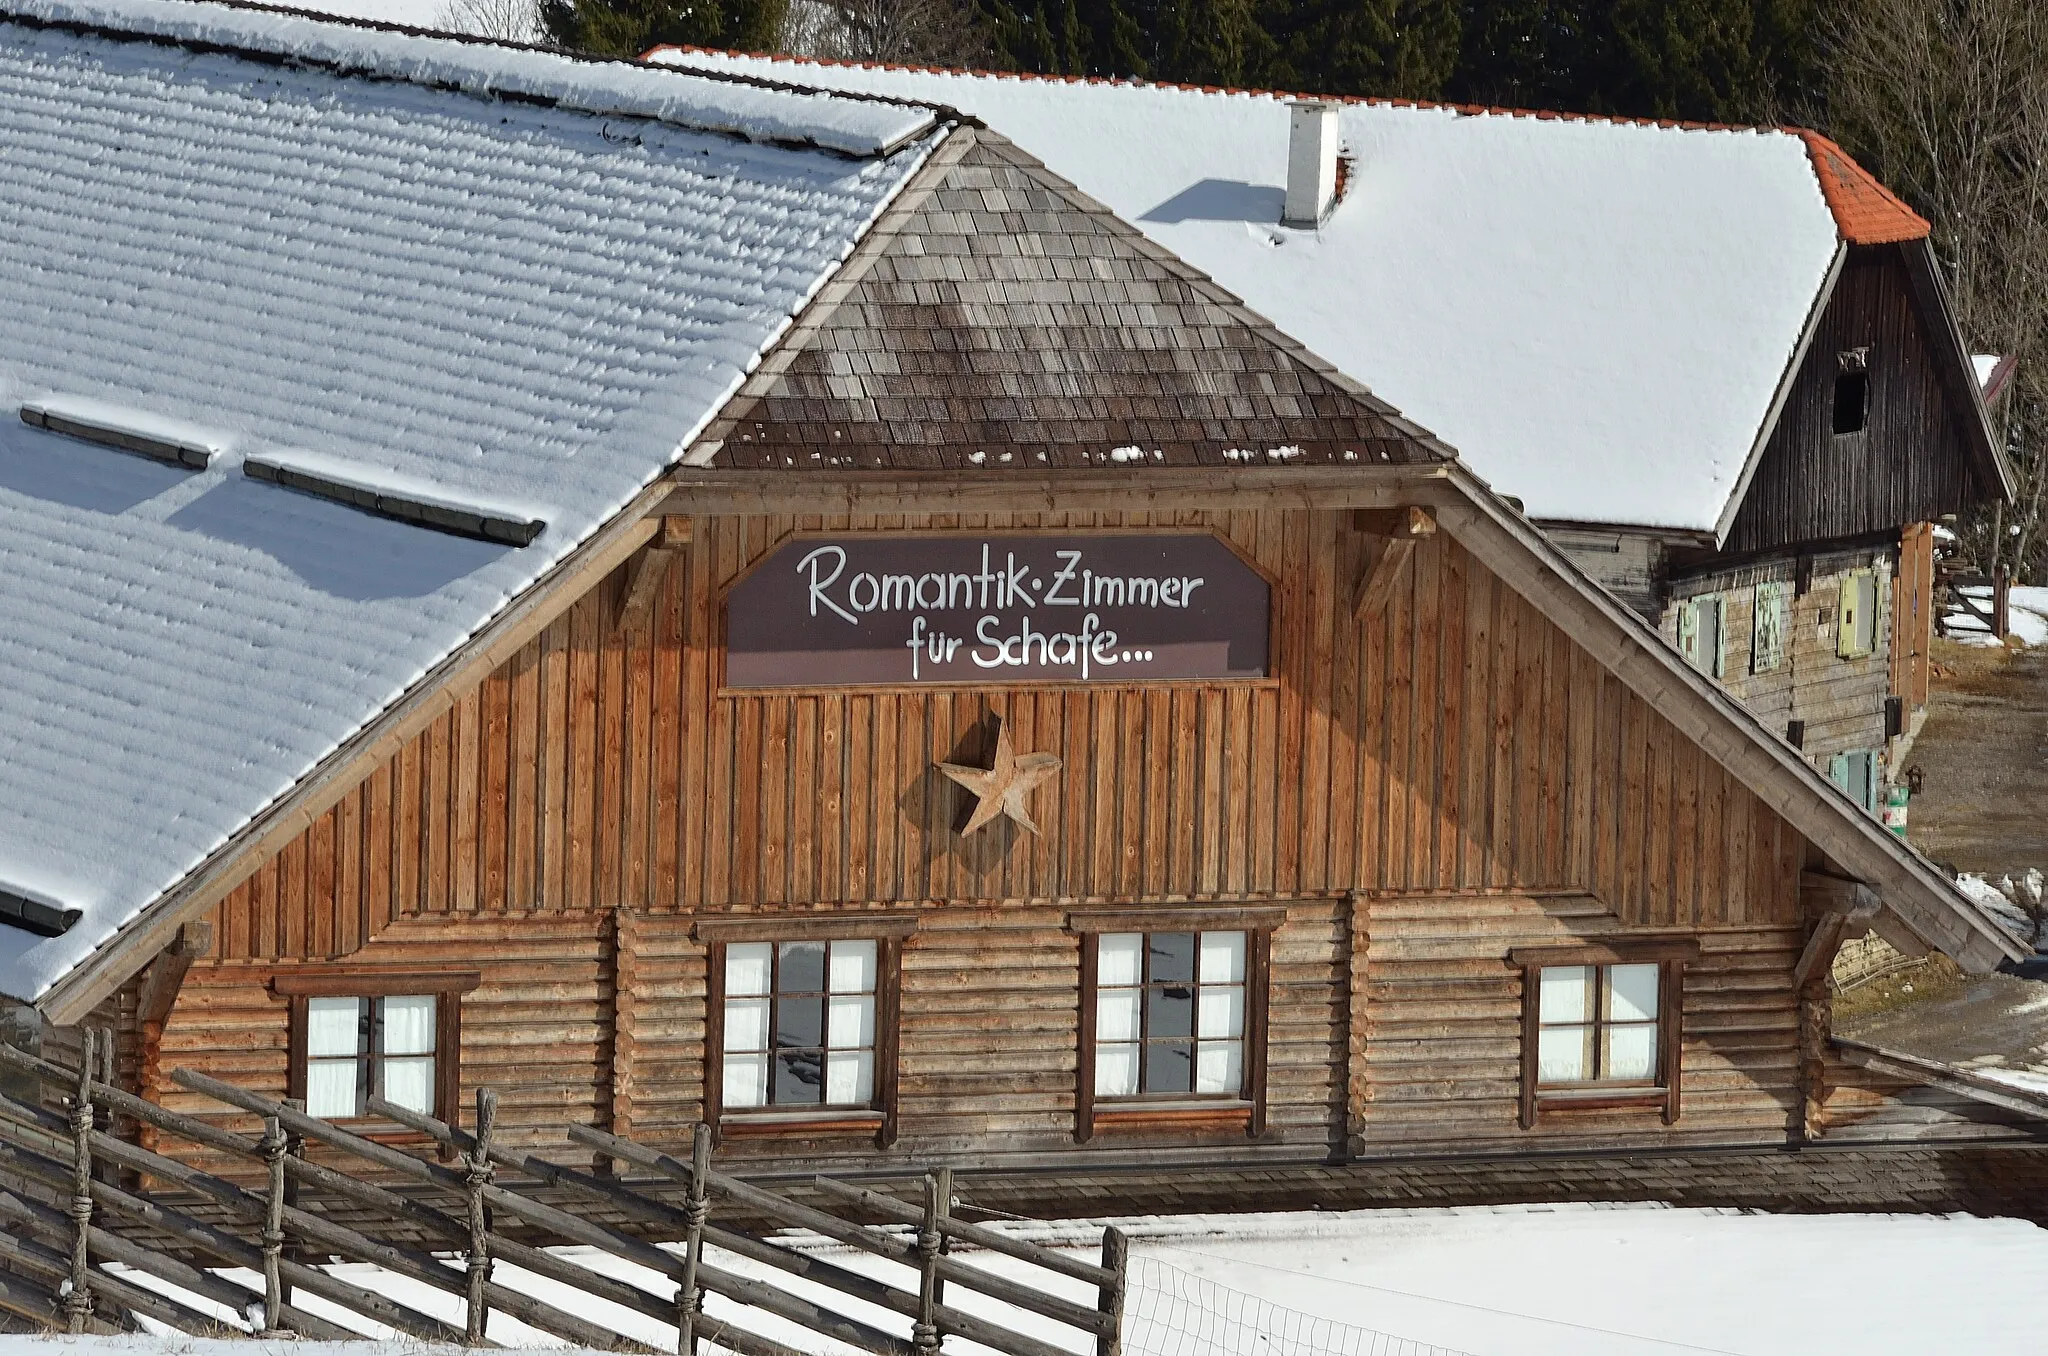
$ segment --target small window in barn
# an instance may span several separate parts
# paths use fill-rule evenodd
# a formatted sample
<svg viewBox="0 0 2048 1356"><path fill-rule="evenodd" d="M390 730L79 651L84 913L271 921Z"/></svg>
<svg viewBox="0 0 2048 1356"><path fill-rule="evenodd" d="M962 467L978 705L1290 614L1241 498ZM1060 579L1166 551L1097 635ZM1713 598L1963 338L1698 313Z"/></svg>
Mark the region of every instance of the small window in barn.
<svg viewBox="0 0 2048 1356"><path fill-rule="evenodd" d="M725 949L722 1102L726 1110L811 1107L866 1108L875 1103L879 947L872 938L734 943Z"/></svg>
<svg viewBox="0 0 2048 1356"><path fill-rule="evenodd" d="M1751 672L1761 674L1777 670L1784 663L1787 622L1789 608L1786 585L1779 582L1767 582L1757 585L1754 605L1751 662Z"/></svg>
<svg viewBox="0 0 2048 1356"><path fill-rule="evenodd" d="M1879 808L1881 758L1875 750L1856 750L1831 756L1827 773L1830 779L1867 813L1876 814Z"/></svg>
<svg viewBox="0 0 2048 1356"><path fill-rule="evenodd" d="M1284 909L1224 910L1211 920L1204 911L1161 916L1157 927L1146 914L1072 915L1074 928L1082 933L1082 1008L1077 1137L1085 1142L1098 1127L1124 1125L1147 1128L1242 1129L1255 1135L1264 1127L1266 1007L1271 928L1284 920Z"/></svg>
<svg viewBox="0 0 2048 1356"><path fill-rule="evenodd" d="M1723 604L1721 597L1709 595L1685 600L1678 605L1676 626L1678 648L1689 664L1703 673L1718 678L1724 673Z"/></svg>
<svg viewBox="0 0 2048 1356"><path fill-rule="evenodd" d="M304 1100L309 1114L333 1121L375 1116L369 1101L375 1097L403 1110L449 1121L459 1089L460 995L477 985L475 973L380 976L311 970L281 972L272 979L272 990L292 1002L289 1095Z"/></svg>
<svg viewBox="0 0 2048 1356"><path fill-rule="evenodd" d="M1680 990L1686 963L1698 954L1695 942L1669 940L1638 944L1517 949L1509 961L1522 970L1524 996L1522 1125L1529 1128L1543 1111L1585 1111L1642 1106L1660 1106L1668 1123L1678 1116Z"/></svg>
<svg viewBox="0 0 2048 1356"><path fill-rule="evenodd" d="M1839 657L1856 658L1870 655L1876 649L1878 614L1878 592L1875 577L1870 570L1857 570L1843 579L1838 604L1837 627L1837 652Z"/></svg>
<svg viewBox="0 0 2048 1356"><path fill-rule="evenodd" d="M1839 353L1833 393L1832 432L1839 436L1862 432L1867 427L1869 386L1868 348L1860 348Z"/></svg>

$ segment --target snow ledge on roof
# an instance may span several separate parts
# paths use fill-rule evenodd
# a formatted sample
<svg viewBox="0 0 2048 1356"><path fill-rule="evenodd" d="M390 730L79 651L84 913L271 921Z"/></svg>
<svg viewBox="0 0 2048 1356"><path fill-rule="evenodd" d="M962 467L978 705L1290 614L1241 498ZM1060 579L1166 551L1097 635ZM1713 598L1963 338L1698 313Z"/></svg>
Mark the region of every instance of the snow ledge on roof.
<svg viewBox="0 0 2048 1356"><path fill-rule="evenodd" d="M342 21L187 0L0 0L0 18L229 49L485 96L509 95L599 115L635 117L767 143L812 146L860 158L887 156L935 125L931 109L828 92L787 90L617 61L596 61L536 50L352 26Z"/></svg>

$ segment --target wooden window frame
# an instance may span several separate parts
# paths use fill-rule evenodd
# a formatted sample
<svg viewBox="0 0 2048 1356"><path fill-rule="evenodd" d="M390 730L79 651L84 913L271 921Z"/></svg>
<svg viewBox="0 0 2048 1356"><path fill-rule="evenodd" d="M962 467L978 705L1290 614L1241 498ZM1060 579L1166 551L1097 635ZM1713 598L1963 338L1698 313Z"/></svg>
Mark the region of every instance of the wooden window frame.
<svg viewBox="0 0 2048 1356"><path fill-rule="evenodd" d="M273 994L289 1004L287 1095L304 1105L307 1093L309 1000L318 997L369 999L422 995L435 996L435 1059L434 1118L452 1126L459 1123L461 1090L461 997L479 987L481 972L448 970L414 971L321 967L273 973L269 986ZM381 1140L425 1141L424 1135L402 1128L369 1136ZM355 1128L391 1125L378 1116L348 1117L335 1122Z"/></svg>
<svg viewBox="0 0 2048 1356"><path fill-rule="evenodd" d="M1837 658L1860 659L1875 654L1879 646L1879 592L1874 568L1862 568L1849 571L1843 578L1839 590L1837 609ZM1868 598L1870 645L1858 648L1854 638L1852 594L1861 597L1865 581L1868 585Z"/></svg>
<svg viewBox="0 0 2048 1356"><path fill-rule="evenodd" d="M1758 675L1775 672L1784 667L1787 659L1787 640L1791 624L1791 603L1789 586L1779 581L1765 581L1756 585L1752 610L1752 625L1750 673ZM1764 663L1765 649L1762 643L1766 616L1773 612L1776 618L1776 643L1769 655L1770 663Z"/></svg>
<svg viewBox="0 0 2048 1356"><path fill-rule="evenodd" d="M1701 944L1694 938L1648 938L1579 945L1511 949L1507 964L1521 972L1522 997L1519 1125L1525 1130L1534 1129L1544 1113L1657 1107L1666 1126L1677 1122L1681 1110L1683 985L1686 968L1698 960ZM1574 1089L1548 1088L1539 1085L1540 986L1536 977L1543 968L1570 966L1610 966L1658 963L1659 968L1657 1075L1653 1086L1586 1084Z"/></svg>
<svg viewBox="0 0 2048 1356"><path fill-rule="evenodd" d="M898 1137L900 1118L901 959L904 942L919 929L916 915L878 914L763 916L700 921L693 932L707 948L707 967L703 1094L704 1116L717 1145L729 1137L871 1135L877 1148L889 1148ZM723 1081L727 946L735 942L874 941L876 945L874 1095L869 1108L778 1109L774 1106L728 1110L723 1106Z"/></svg>
<svg viewBox="0 0 2048 1356"><path fill-rule="evenodd" d="M1075 911L1069 914L1067 931L1077 935L1079 946L1079 995L1075 1141L1087 1145L1099 1130L1183 1130L1193 1132L1239 1129L1251 1139L1266 1133L1272 934L1287 921L1284 905ZM1191 1095L1174 1099L1116 1099L1099 1105L1095 1094L1098 942L1104 933L1228 932L1240 931L1246 935L1243 1088L1238 1098Z"/></svg>
<svg viewBox="0 0 2048 1356"><path fill-rule="evenodd" d="M1703 593L1683 599L1678 603L1674 629L1674 643L1689 665L1702 674L1718 679L1725 677L1726 629L1726 609L1724 596L1719 593ZM1712 654L1701 654L1699 630L1702 610L1712 608L1715 620L1714 647Z"/></svg>

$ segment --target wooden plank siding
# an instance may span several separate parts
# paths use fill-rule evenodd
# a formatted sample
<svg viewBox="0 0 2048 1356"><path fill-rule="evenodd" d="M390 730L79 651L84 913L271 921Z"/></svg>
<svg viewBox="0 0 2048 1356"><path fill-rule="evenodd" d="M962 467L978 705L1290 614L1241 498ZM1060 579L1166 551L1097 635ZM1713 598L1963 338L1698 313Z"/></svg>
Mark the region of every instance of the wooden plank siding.
<svg viewBox="0 0 2048 1356"><path fill-rule="evenodd" d="M1897 530L1998 497L1998 486L1984 483L1974 470L1963 428L1974 412L1957 408L1946 388L1914 298L1908 266L1899 251L1916 245L1855 249L1846 264L1722 549L1744 553ZM1833 395L1840 354L1862 348L1869 349L1868 420L1862 432L1838 435L1833 432Z"/></svg>
<svg viewBox="0 0 2048 1356"><path fill-rule="evenodd" d="M475 967L484 982L463 999L463 1084L500 1087L504 1133L531 1138L572 1119L673 1143L701 1110L707 955L691 930L703 916L886 907L921 915L903 951L900 1154L1072 1151L1080 954L1064 912L1082 902L1276 900L1289 912L1273 943L1268 1144L1304 1151L1342 1142L1350 1114L1356 1151L1522 1142L1509 1092L1517 979L1503 965L1507 948L1540 936L1699 932L1708 937L1687 1047L1687 1115L1671 1130L1653 1118L1611 1127L1649 1138L1783 1136L1792 1075L1790 985L1804 844L1791 829L1444 532L1421 540L1386 609L1360 623L1351 608L1365 545L1340 512L1071 513L917 519L699 519L639 627L614 623L619 576L602 584L374 774L216 910L214 952L191 969L159 1055L276 1094L285 1087L285 1007L264 988L276 966L348 957L352 965ZM993 531L1165 527L1219 532L1275 581L1274 678L1268 683L719 693L720 599L725 588L789 534L960 527ZM1002 715L1017 749L1055 752L1064 766L1033 802L1041 837L1006 822L964 842L951 829L960 802L931 763L984 758L990 712ZM728 1153L832 1155L850 1146L749 1140ZM1096 1145L1189 1144L1117 1130ZM1367 900L1357 936L1372 938L1359 991L1355 894ZM1363 1024L1387 1035L1367 1037L1364 1071L1346 1054ZM1446 1098L1471 1105L1433 1121L1423 1109ZM1441 1073L1415 1065L1439 1041Z"/></svg>

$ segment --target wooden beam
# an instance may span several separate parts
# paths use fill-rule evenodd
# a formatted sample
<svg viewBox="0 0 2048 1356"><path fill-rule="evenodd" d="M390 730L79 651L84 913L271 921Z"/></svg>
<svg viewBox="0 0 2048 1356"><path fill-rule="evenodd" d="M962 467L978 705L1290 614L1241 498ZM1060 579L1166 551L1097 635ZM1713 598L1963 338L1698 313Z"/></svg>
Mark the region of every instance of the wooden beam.
<svg viewBox="0 0 2048 1356"><path fill-rule="evenodd" d="M1353 530L1364 534L1393 538L1419 538L1434 535L1437 529L1435 511L1428 506L1411 504L1387 509L1357 509L1352 514Z"/></svg>
<svg viewBox="0 0 2048 1356"><path fill-rule="evenodd" d="M212 947L213 926L210 920L199 919L182 925L174 939L152 963L137 997L137 1021L160 1023L167 1019L193 960L206 954Z"/></svg>
<svg viewBox="0 0 2048 1356"><path fill-rule="evenodd" d="M663 481L669 493L653 510L662 515L842 515L1077 511L1096 506L1130 512L1204 510L1401 508L1414 502L1420 489L1448 474L1442 466L1426 465L1380 466L1336 465L1286 468L1174 467L1048 471L872 471L679 469Z"/></svg>
<svg viewBox="0 0 2048 1356"><path fill-rule="evenodd" d="M662 547L672 549L689 545L693 539L693 520L687 516L672 515L661 518L661 532L657 543Z"/></svg>
<svg viewBox="0 0 2048 1356"><path fill-rule="evenodd" d="M629 567L626 582L620 594L613 620L616 628L622 630L637 630L651 615L654 602L667 569L675 554L671 549L650 545L636 556Z"/></svg>
<svg viewBox="0 0 2048 1356"><path fill-rule="evenodd" d="M1849 1064L1891 1077L1940 1089L1969 1099L2013 1111L2032 1118L2048 1120L2048 1095L2030 1093L2024 1089L1991 1080L1966 1069L1837 1036L1831 1042L1839 1056Z"/></svg>
<svg viewBox="0 0 2048 1356"><path fill-rule="evenodd" d="M1368 539L1366 563L1355 589L1353 604L1354 618L1361 620L1380 613L1391 596L1394 586L1415 548L1414 538L1373 537Z"/></svg>

